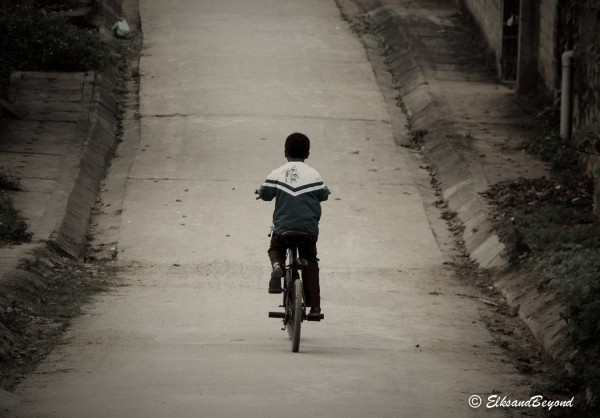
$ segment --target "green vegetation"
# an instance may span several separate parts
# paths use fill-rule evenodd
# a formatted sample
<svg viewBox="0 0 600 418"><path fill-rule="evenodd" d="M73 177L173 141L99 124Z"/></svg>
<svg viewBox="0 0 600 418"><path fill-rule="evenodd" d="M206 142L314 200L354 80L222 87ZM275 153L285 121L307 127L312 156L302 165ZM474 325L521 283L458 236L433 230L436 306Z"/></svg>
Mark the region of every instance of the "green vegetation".
<svg viewBox="0 0 600 418"><path fill-rule="evenodd" d="M74 71L101 70L107 61L109 55L107 45L101 40L100 35L96 32L79 28L60 16L50 14L42 9L24 9L4 6L0 8L0 67L0 79L7 79L12 71L18 70L37 71Z"/></svg>
<svg viewBox="0 0 600 418"><path fill-rule="evenodd" d="M553 177L530 180L520 179L514 182L492 186L486 193L495 205L498 232L506 246L505 255L512 268L531 273L541 286L554 290L565 307L564 318L569 326L569 338L577 353L572 359L573 372L569 378L569 388L590 389L594 397L600 396L600 222L593 216L593 179L580 174L578 167L579 153L576 148L565 143L554 129L527 141L523 146L550 163L554 173Z"/></svg>
<svg viewBox="0 0 600 418"><path fill-rule="evenodd" d="M28 226L25 222L19 215L12 202L12 200L6 193L0 192L0 244L13 243L17 243L30 240L31 234L28 230Z"/></svg>
<svg viewBox="0 0 600 418"><path fill-rule="evenodd" d="M552 171L570 170L577 166L579 156L577 150L570 144L564 141L560 136L559 128L552 128L544 131L539 135L535 136L524 141L524 149L533 154L537 155L545 161L549 163Z"/></svg>
<svg viewBox="0 0 600 418"><path fill-rule="evenodd" d="M570 338L578 352L573 361L577 374L596 396L600 393L600 229L597 224L589 233L595 235L594 247L586 247L587 243L583 245L573 245L573 248L554 251L546 258L537 263L534 269L535 275L540 282L555 290L566 305L565 319L570 325Z"/></svg>
<svg viewBox="0 0 600 418"><path fill-rule="evenodd" d="M21 190L20 184L18 179L13 178L5 173L0 173L0 245L5 244L25 242L30 240L31 234L28 229L28 226L20 216L7 192L12 191L17 191Z"/></svg>
<svg viewBox="0 0 600 418"><path fill-rule="evenodd" d="M13 287L3 289L0 300L0 387L12 389L22 374L32 371L58 341L63 332L69 325L72 319L81 313L81 308L95 294L109 288L116 280L115 269L104 264L84 263L63 257L51 249L45 248L36 252L34 259L23 260L21 267L29 279L21 278ZM11 341L11 344L3 344L4 341Z"/></svg>
<svg viewBox="0 0 600 418"><path fill-rule="evenodd" d="M20 183L18 179L11 176L3 172L0 172L0 190L7 191L20 191L21 189ZM0 167L1 170L3 168L1 167Z"/></svg>

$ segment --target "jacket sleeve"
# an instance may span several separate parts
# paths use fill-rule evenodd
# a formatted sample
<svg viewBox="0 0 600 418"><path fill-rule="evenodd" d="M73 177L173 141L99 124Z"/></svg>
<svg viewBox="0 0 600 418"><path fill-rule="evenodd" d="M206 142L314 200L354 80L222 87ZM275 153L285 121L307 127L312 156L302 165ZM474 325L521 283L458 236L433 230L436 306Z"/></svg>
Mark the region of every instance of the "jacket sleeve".
<svg viewBox="0 0 600 418"><path fill-rule="evenodd" d="M323 188L319 190L319 201L327 201L331 193L330 189L326 186L323 187Z"/></svg>
<svg viewBox="0 0 600 418"><path fill-rule="evenodd" d="M265 201L272 201L276 194L276 189L270 184L265 181L266 182L262 184L258 190L258 194L259 198Z"/></svg>

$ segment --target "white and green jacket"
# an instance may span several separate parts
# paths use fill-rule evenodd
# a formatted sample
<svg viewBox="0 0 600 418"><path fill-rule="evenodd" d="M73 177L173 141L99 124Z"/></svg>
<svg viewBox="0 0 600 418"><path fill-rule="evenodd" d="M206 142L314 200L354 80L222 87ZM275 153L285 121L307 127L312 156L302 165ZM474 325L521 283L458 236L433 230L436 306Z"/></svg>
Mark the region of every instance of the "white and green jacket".
<svg viewBox="0 0 600 418"><path fill-rule="evenodd" d="M274 228L273 232L278 235L287 230L301 230L317 236L319 232L318 225L321 215L321 207L320 202L327 200L330 192L317 171L308 165L302 160L291 160L282 166L271 172L258 191L259 197L267 202L276 197L275 209L273 216Z"/></svg>

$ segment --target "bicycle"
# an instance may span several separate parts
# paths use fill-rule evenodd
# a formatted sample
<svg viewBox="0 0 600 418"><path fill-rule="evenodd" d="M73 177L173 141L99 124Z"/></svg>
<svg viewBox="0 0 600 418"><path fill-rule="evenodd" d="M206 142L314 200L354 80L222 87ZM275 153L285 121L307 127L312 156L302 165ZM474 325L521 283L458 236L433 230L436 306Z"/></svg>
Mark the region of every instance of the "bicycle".
<svg viewBox="0 0 600 418"><path fill-rule="evenodd" d="M292 352L298 352L300 344L301 325L304 320L313 321L320 321L324 319L324 314L307 314L302 280L300 276L300 270L303 275L307 265L306 260L300 258L298 254L298 241L309 234L302 231L290 230L282 233L281 237L286 241L287 249L287 262L285 269L283 299L283 304L278 307L284 308L284 312L269 312L269 318L283 318L283 326L282 330L287 330L292 348Z"/></svg>

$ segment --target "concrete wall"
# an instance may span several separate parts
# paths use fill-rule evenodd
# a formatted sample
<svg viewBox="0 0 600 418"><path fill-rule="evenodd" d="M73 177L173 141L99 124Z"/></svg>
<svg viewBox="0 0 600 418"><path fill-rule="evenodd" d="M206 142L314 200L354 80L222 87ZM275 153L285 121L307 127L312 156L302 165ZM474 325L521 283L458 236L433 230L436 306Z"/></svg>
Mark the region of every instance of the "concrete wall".
<svg viewBox="0 0 600 418"><path fill-rule="evenodd" d="M93 0L98 5L100 13L104 26L110 28L118 20L121 15L122 11L122 0Z"/></svg>
<svg viewBox="0 0 600 418"><path fill-rule="evenodd" d="M499 74L501 73L500 60L502 53L503 7L504 0L462 0L462 6L468 10L484 36L487 44L495 59L497 72Z"/></svg>
<svg viewBox="0 0 600 418"><path fill-rule="evenodd" d="M558 0L534 0L537 4L531 5L531 10L536 14L528 17L529 21L521 23L527 25L526 30L533 24L537 33L529 39L525 40L535 45L528 45L527 56L520 55L520 63L533 57L538 61L535 65L527 63L528 70L527 79L527 90L533 77L538 80L537 90L543 96L551 99L554 95L557 87L557 82L560 69L556 51L558 19ZM504 0L454 0L458 5L464 7L471 15L473 19L480 29L490 50L495 58L497 74L501 75L501 67L504 5ZM536 72L535 76L531 74L532 70Z"/></svg>
<svg viewBox="0 0 600 418"><path fill-rule="evenodd" d="M539 76L538 68L539 54L539 18L540 14L539 7L539 0L520 0L520 7L519 38L518 60L517 81L517 90L519 94L528 95L537 93Z"/></svg>
<svg viewBox="0 0 600 418"><path fill-rule="evenodd" d="M558 86L559 64L556 51L557 44L558 8L558 0L540 0L540 22L538 66L541 93L546 96L551 97L553 96Z"/></svg>
<svg viewBox="0 0 600 418"><path fill-rule="evenodd" d="M600 92L600 73L597 66L600 61L600 33L598 29L600 25L600 4L595 0L582 0L568 11L572 14L566 17L571 23L574 32L571 36L574 53L574 78L573 82L574 92L574 121L573 125L576 137L575 145L591 153L598 154L600 150ZM583 163L587 173L595 178L594 209L596 216L600 218L600 159L599 155L582 154Z"/></svg>
<svg viewBox="0 0 600 418"><path fill-rule="evenodd" d="M574 108L574 128L600 127L600 73L597 66L600 61L600 33L598 29L600 25L600 5L590 0L579 4L575 19L576 25L573 43L574 49L574 89L575 93Z"/></svg>

